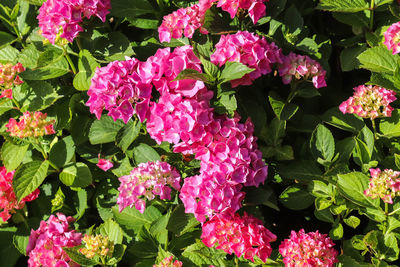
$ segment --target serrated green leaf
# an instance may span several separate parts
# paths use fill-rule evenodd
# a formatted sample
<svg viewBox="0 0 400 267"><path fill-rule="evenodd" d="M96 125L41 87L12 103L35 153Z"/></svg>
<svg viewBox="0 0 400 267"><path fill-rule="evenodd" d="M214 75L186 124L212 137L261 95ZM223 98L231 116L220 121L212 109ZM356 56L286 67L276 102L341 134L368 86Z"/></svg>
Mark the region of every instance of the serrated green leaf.
<svg viewBox="0 0 400 267"><path fill-rule="evenodd" d="M141 127L141 123L138 121L133 122L135 121L130 120L124 127L119 130L116 136L116 145L121 148L121 149L125 153L128 148L139 135Z"/></svg>
<svg viewBox="0 0 400 267"><path fill-rule="evenodd" d="M125 228L130 229L138 233L143 226L150 227L151 223L161 217L162 215L160 211L154 207L151 206L146 208L143 214L136 209L127 207L121 212L119 212L118 207L115 205L112 209L116 222Z"/></svg>
<svg viewBox="0 0 400 267"><path fill-rule="evenodd" d="M16 60L19 53L19 51L15 48L9 45L0 49L0 63L16 63Z"/></svg>
<svg viewBox="0 0 400 267"><path fill-rule="evenodd" d="M212 82L213 78L210 76L206 74L198 72L197 70L191 69L183 69L174 80L175 81L188 79L195 80L204 81L202 82L208 83Z"/></svg>
<svg viewBox="0 0 400 267"><path fill-rule="evenodd" d="M49 161L32 161L22 165L17 169L14 175L13 182L13 186L18 202L22 199L27 196L40 186L41 183L43 182L47 175L47 171L49 166Z"/></svg>
<svg viewBox="0 0 400 267"><path fill-rule="evenodd" d="M396 109L392 112L392 116L387 118L383 118L380 123L379 128L383 135L389 138L399 137L400 135L400 116L399 111L400 110Z"/></svg>
<svg viewBox="0 0 400 267"><path fill-rule="evenodd" d="M102 116L100 120L97 120L93 122L90 128L89 135L89 140L92 145L99 144L107 143L115 141L115 138L118 133L119 130L125 125L122 120L120 120L114 121L111 117L107 116Z"/></svg>
<svg viewBox="0 0 400 267"><path fill-rule="evenodd" d="M344 218L343 221L349 226L355 229L356 228L357 228L360 223L360 219L358 217L352 216L347 217L349 218Z"/></svg>
<svg viewBox="0 0 400 267"><path fill-rule="evenodd" d="M109 219L99 226L98 230L101 235L106 236L108 237L110 241L114 242L114 244L122 244L123 236L123 231L119 225L119 224L112 220L113 219Z"/></svg>
<svg viewBox="0 0 400 267"><path fill-rule="evenodd" d="M362 119L352 114L344 114L336 107L329 110L322 115L322 117L323 121L331 125L341 129L355 133L358 133L365 125L365 124Z"/></svg>
<svg viewBox="0 0 400 267"><path fill-rule="evenodd" d="M284 165L279 167L279 174L285 178L290 179L304 181L310 181L316 179L318 179L322 177L322 172L314 162L315 161L308 161L300 160L292 163L288 165Z"/></svg>
<svg viewBox="0 0 400 267"><path fill-rule="evenodd" d="M29 146L30 145L17 145L10 142L6 142L2 145L1 152L1 156L3 163L7 170L9 172L16 169L21 163L24 158Z"/></svg>
<svg viewBox="0 0 400 267"><path fill-rule="evenodd" d="M178 207L174 209L171 215L166 228L167 229L172 232L178 236L180 236L188 232L189 231L195 229L193 228L199 224L199 223L193 215L193 214L189 213L185 213L185 209L183 205L179 205Z"/></svg>
<svg viewBox="0 0 400 267"><path fill-rule="evenodd" d="M144 143L140 143L138 146L134 147L133 151L136 164L152 161L155 161L160 160L160 156L157 152L157 151L152 148L152 147Z"/></svg>
<svg viewBox="0 0 400 267"><path fill-rule="evenodd" d="M339 224L334 225L330 232L329 231L329 236L334 240L340 240L343 236L344 231L343 228L342 224L338 223Z"/></svg>
<svg viewBox="0 0 400 267"><path fill-rule="evenodd" d="M394 73L398 64L398 61L387 48L382 46L374 47L368 49L361 54L357 57L361 64L361 68L364 68L374 72Z"/></svg>
<svg viewBox="0 0 400 267"><path fill-rule="evenodd" d="M298 106L292 103L286 103L280 100L280 98L273 92L271 92L269 96L269 101L274 112L278 118L278 119L283 120L288 120L293 116L294 116L297 111L299 108Z"/></svg>
<svg viewBox="0 0 400 267"><path fill-rule="evenodd" d="M321 158L327 160L327 161L331 161L334 155L335 151L335 144L333 136L329 129L328 129L324 126L321 124L319 124L314 131L311 138L310 143L310 148L313 155L315 159Z"/></svg>
<svg viewBox="0 0 400 267"><path fill-rule="evenodd" d="M92 175L87 165L81 162L77 162L67 166L59 175L60 180L66 185L72 187L85 187L91 184L92 182Z"/></svg>
<svg viewBox="0 0 400 267"><path fill-rule="evenodd" d="M82 266L94 266L98 265L97 261L93 260L95 259L90 259L83 255L84 254L79 253L77 248L72 247L72 248L65 247L61 248L66 252L71 259L72 260Z"/></svg>
<svg viewBox="0 0 400 267"><path fill-rule="evenodd" d="M206 247L202 242L198 242L196 243L191 245L185 248L185 249L181 255L187 258L194 263L194 265L198 266L209 265L221 266L225 266L226 264L224 260L226 253L220 250L218 250L211 248Z"/></svg>
<svg viewBox="0 0 400 267"><path fill-rule="evenodd" d="M369 3L365 0L321 0L317 8L323 10L327 11L344 12L349 12L351 13L366 10L369 8Z"/></svg>
<svg viewBox="0 0 400 267"><path fill-rule="evenodd" d="M251 68L250 68L243 64L239 62L227 62L225 65L224 69L223 69L219 78L219 83L222 83L242 78L245 75L250 73L255 70Z"/></svg>
<svg viewBox="0 0 400 267"><path fill-rule="evenodd" d="M73 85L77 90L82 91L86 91L89 89L91 82L91 78L92 78L97 67L101 66L100 65L96 60L90 53L88 50L84 49L79 52L78 68L79 72L75 75L73 82Z"/></svg>

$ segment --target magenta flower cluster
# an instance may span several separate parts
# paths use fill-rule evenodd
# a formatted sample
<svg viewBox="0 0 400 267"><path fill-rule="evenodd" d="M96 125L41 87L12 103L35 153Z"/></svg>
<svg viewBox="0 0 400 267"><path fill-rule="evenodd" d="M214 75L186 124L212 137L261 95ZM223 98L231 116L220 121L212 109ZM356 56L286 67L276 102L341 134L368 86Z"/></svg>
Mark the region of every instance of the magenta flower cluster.
<svg viewBox="0 0 400 267"><path fill-rule="evenodd" d="M292 52L287 56L282 57L283 62L278 66L279 74L282 78L283 84L288 84L294 79L298 80L302 79L307 80L311 79L315 88L320 88L326 86L325 76L326 72L318 62L314 60L307 56L299 55Z"/></svg>
<svg viewBox="0 0 400 267"><path fill-rule="evenodd" d="M364 192L365 195L374 199L380 198L386 203L393 204L393 198L400 195L400 171L395 171L391 169L386 169L382 172L379 168L373 169L369 169L371 177L368 188Z"/></svg>
<svg viewBox="0 0 400 267"><path fill-rule="evenodd" d="M142 213L144 212L146 204L146 199L151 200L157 195L162 199L171 199L171 187L177 190L180 190L180 174L172 166L165 162L156 161L154 162L141 163L134 169L133 169L129 175L120 177L119 180L121 183L119 189L119 193L117 203L119 206L120 213L125 207L134 207Z"/></svg>
<svg viewBox="0 0 400 267"><path fill-rule="evenodd" d="M389 104L396 100L395 92L378 86L370 85L361 85L354 88L354 95L347 100L341 103L339 107L340 111L344 114L348 113L352 113L357 115L363 118L367 118L374 119L378 117L390 117L393 109Z"/></svg>
<svg viewBox="0 0 400 267"><path fill-rule="evenodd" d="M104 22L109 11L108 11L111 7L110 0L47 0L41 7L39 10L39 14L37 18L39 22L39 27L42 35L46 38L53 44L57 42L61 38L65 38L68 42L72 42L79 33L83 31L83 28L79 25L82 21L84 17L89 18L93 16L97 16Z"/></svg>
<svg viewBox="0 0 400 267"><path fill-rule="evenodd" d="M200 0L200 2L204 1L209 2L218 2L216 7L221 7L221 9L229 13L232 19L236 16L238 12L241 12L241 10L247 10L249 16L255 25L260 18L265 16L266 12L266 8L264 2L268 1L270 0Z"/></svg>
<svg viewBox="0 0 400 267"><path fill-rule="evenodd" d="M221 249L230 254L235 253L237 257L241 257L241 256L254 262L255 255L265 263L272 251L270 243L276 240L276 236L263 226L262 221L245 213L242 217L237 213L233 215L232 211L228 210L227 211L215 216L205 223L203 224L201 237L202 241L206 246L211 247L216 246L217 249Z"/></svg>
<svg viewBox="0 0 400 267"><path fill-rule="evenodd" d="M389 27L384 34L385 41L384 42L384 43L389 50L392 50L392 54L394 55L400 53L400 22L396 22Z"/></svg>
<svg viewBox="0 0 400 267"><path fill-rule="evenodd" d="M338 262L337 256L338 252L333 248L335 244L332 241L326 234L320 234L319 231L306 233L303 228L299 232L291 231L290 238L283 241L279 247L279 251L283 257L283 261L286 267L296 267L300 266L305 267L315 267L319 266L330 267L334 266L334 263Z"/></svg>
<svg viewBox="0 0 400 267"><path fill-rule="evenodd" d="M41 221L40 226L36 231L32 229L30 234L29 241L26 251L29 257L28 264L29 267L38 267L42 266L51 267L67 267L71 264L69 256L63 249L63 247L73 247L81 244L81 239L82 235L74 230L69 230L69 224L75 220L72 217L57 213L57 216L51 215L47 221Z"/></svg>
<svg viewBox="0 0 400 267"><path fill-rule="evenodd" d="M273 64L282 63L283 56L281 50L273 43L269 44L264 37L261 38L255 34L245 31L240 31L232 35L222 35L218 43L215 45L216 49L210 58L212 63L219 66L223 66L227 62L240 62L249 67L255 70L239 79L231 81L232 88L241 85L251 85L253 80L272 72Z"/></svg>

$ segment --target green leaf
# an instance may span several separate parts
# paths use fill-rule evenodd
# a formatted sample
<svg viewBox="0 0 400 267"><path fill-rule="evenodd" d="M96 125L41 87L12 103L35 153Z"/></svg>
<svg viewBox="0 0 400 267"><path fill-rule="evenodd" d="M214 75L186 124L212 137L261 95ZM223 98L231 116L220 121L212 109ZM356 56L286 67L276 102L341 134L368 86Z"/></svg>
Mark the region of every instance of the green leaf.
<svg viewBox="0 0 400 267"><path fill-rule="evenodd" d="M368 188L369 181L369 177L359 172L354 172L346 174L339 174L337 184L340 193L346 198L358 205L365 207L380 209L379 204L381 199L372 199L368 197L363 194L364 190Z"/></svg>
<svg viewBox="0 0 400 267"><path fill-rule="evenodd" d="M53 145L50 151L49 156L49 160L53 163L58 167L62 168L63 167L68 163L69 163L75 154L75 145L72 136L67 136Z"/></svg>
<svg viewBox="0 0 400 267"><path fill-rule="evenodd" d="M357 138L355 138L356 142L356 145L354 150L353 151L353 157L356 163L362 167L364 163L365 164L368 164L371 160L371 154L367 146L364 142Z"/></svg>
<svg viewBox="0 0 400 267"><path fill-rule="evenodd" d="M357 261L351 257L346 255L339 255L338 258L343 267L373 267L373 265L371 264Z"/></svg>
<svg viewBox="0 0 400 267"><path fill-rule="evenodd" d="M166 227L166 229L167 229L178 236L178 237L184 234L193 229L199 224L200 224L193 215L194 214L189 213L185 213L185 209L183 205L180 205L176 208L175 208L171 214L170 218Z"/></svg>
<svg viewBox="0 0 400 267"><path fill-rule="evenodd" d="M361 64L361 67L369 70L375 72L393 73L395 71L398 64L398 61L387 48L382 46L374 47L368 49L361 54L357 57Z"/></svg>
<svg viewBox="0 0 400 267"><path fill-rule="evenodd" d="M81 50L79 54L78 67L79 72L75 75L73 82L73 85L77 90L82 91L86 91L89 89L91 82L91 78L92 78L97 67L101 66L100 65L96 60L90 53L88 50L84 49L85 50Z"/></svg>
<svg viewBox="0 0 400 267"><path fill-rule="evenodd" d="M155 11L153 7L148 1L149 0L112 0L111 3L112 8L110 14L112 16L129 19L128 20L128 21L133 20L135 20L138 16L146 14L154 14Z"/></svg>
<svg viewBox="0 0 400 267"><path fill-rule="evenodd" d="M1 151L1 155L3 163L7 170L9 172L16 169L21 163L23 160L28 149L29 145L17 145L7 141L2 146Z"/></svg>
<svg viewBox="0 0 400 267"><path fill-rule="evenodd" d="M394 261L398 259L399 253L399 248L396 236L394 233L386 233L384 236L384 241L382 245L380 242L378 252L380 255L380 259L383 259L389 261Z"/></svg>
<svg viewBox="0 0 400 267"><path fill-rule="evenodd" d="M129 19L130 25L131 26L132 26L143 29L157 29L159 25L159 20L155 19L136 18L131 18L133 19Z"/></svg>
<svg viewBox="0 0 400 267"><path fill-rule="evenodd" d="M77 263L82 266L94 266L98 265L97 261L93 260L95 259L90 259L78 252L78 248L73 247L71 248L65 247L61 248L66 252L71 259L73 261Z"/></svg>
<svg viewBox="0 0 400 267"><path fill-rule="evenodd" d="M211 248L206 247L206 246L200 241L187 247L185 249L181 255L187 258L195 264L193 265L200 266L209 265L222 266L226 266L226 264L224 260L225 258L226 253L220 250L218 250Z"/></svg>
<svg viewBox="0 0 400 267"><path fill-rule="evenodd" d="M229 114L233 114L234 110L235 112L237 108L237 101L235 95L227 92L226 93L222 93L222 94L220 97L219 101L224 108L226 109Z"/></svg>
<svg viewBox="0 0 400 267"><path fill-rule="evenodd" d="M144 143L140 143L138 146L134 147L133 151L136 164L152 161L155 161L160 160L160 156L157 152L157 151L152 148L152 147Z"/></svg>
<svg viewBox="0 0 400 267"><path fill-rule="evenodd" d="M284 146L276 148L275 149L275 159L279 161L289 160L293 160L294 158L294 152L292 146L288 145L284 145Z"/></svg>
<svg viewBox="0 0 400 267"><path fill-rule="evenodd" d="M14 108L13 104L11 100L7 98L3 98L3 99L0 103L0 115L1 115L10 110Z"/></svg>
<svg viewBox="0 0 400 267"><path fill-rule="evenodd" d="M323 121L331 125L341 129L355 133L358 133L365 125L365 124L362 119L352 114L344 114L340 112L339 108L336 107L329 110L325 113L322 116Z"/></svg>
<svg viewBox="0 0 400 267"><path fill-rule="evenodd" d="M69 71L69 66L67 60L63 57L62 56L59 60L51 64L47 65L46 66L33 69L28 69L20 74L21 78L25 80L46 80L56 78L64 75L68 73Z"/></svg>
<svg viewBox="0 0 400 267"><path fill-rule="evenodd" d="M195 80L204 81L202 82L209 83L216 79L207 74L201 73L196 70L192 69L183 69L174 80L175 81L188 79Z"/></svg>
<svg viewBox="0 0 400 267"><path fill-rule="evenodd" d="M166 229L171 213L169 210L169 212L158 219L152 223L149 230L151 233L156 239L160 244L166 244L167 241L168 243L168 230Z"/></svg>
<svg viewBox="0 0 400 267"><path fill-rule="evenodd" d="M369 25L369 20L365 13L364 12L350 13L343 13L335 12L331 14L333 15L333 17L339 21L345 24L356 27L368 27Z"/></svg>
<svg viewBox="0 0 400 267"><path fill-rule="evenodd" d="M284 165L281 167L279 167L279 174L285 178L290 179L296 180L305 181L307 182L312 180L321 178L322 177L322 173L321 171L316 164L312 161L299 160L292 163L288 165Z"/></svg>
<svg viewBox="0 0 400 267"><path fill-rule="evenodd" d="M280 202L286 207L293 210L302 210L307 208L312 205L314 201L314 197L305 190L299 185L292 185L294 186L290 186L283 191L279 197Z"/></svg>
<svg viewBox="0 0 400 267"><path fill-rule="evenodd" d="M6 242L0 242L0 249L1 265L5 266L16 266L16 263L18 259L21 255L18 250L14 247L12 240L13 240L13 236L17 229L16 227L9 227L5 228L0 228L0 240L1 240Z"/></svg>
<svg viewBox="0 0 400 267"><path fill-rule="evenodd" d="M338 223L339 224L335 224L331 230L330 229L329 236L334 240L338 240L342 239L344 233L342 224Z"/></svg>
<svg viewBox="0 0 400 267"><path fill-rule="evenodd" d="M73 216L77 220L78 220L85 214L85 210L88 208L87 201L88 200L87 191L83 189L78 189L76 197L77 195L76 201L74 201L74 203L76 208L77 214Z"/></svg>
<svg viewBox="0 0 400 267"><path fill-rule="evenodd" d="M123 33L119 32L112 32L104 34L95 30L90 43L93 47L93 55L97 57L103 58L107 61L111 62L117 60L124 61L126 56L131 57L134 53L129 40ZM126 7L130 4L125 1L124 0L125 10L129 10L131 9ZM114 5L111 11L115 11ZM143 1L140 2L145 2L145 0Z"/></svg>
<svg viewBox="0 0 400 267"><path fill-rule="evenodd" d="M19 51L15 48L9 45L0 49L0 63L16 63L16 59L19 53Z"/></svg>
<svg viewBox="0 0 400 267"><path fill-rule="evenodd" d="M331 161L334 155L335 149L335 144L333 136L329 129L328 129L320 123L316 128L312 134L312 136L310 142L310 148L313 155L315 159L321 158L327 160L327 161Z"/></svg>
<svg viewBox="0 0 400 267"><path fill-rule="evenodd" d="M224 69L223 69L219 78L219 83L222 83L242 78L245 75L250 73L254 70L239 62L227 62L225 65Z"/></svg>
<svg viewBox="0 0 400 267"><path fill-rule="evenodd" d="M110 241L114 242L114 244L122 244L123 236L123 231L119 225L119 224L112 220L113 219L109 219L99 226L98 230L101 235L106 236L108 237Z"/></svg>
<svg viewBox="0 0 400 267"><path fill-rule="evenodd" d="M333 201L322 197L319 197L315 199L315 204L316 210L322 210L326 209L331 206Z"/></svg>
<svg viewBox="0 0 400 267"><path fill-rule="evenodd" d="M37 189L47 176L47 172L49 165L49 161L31 161L20 166L16 171L14 175L13 182L13 187L18 201L19 201L30 194L36 189Z"/></svg>
<svg viewBox="0 0 400 267"><path fill-rule="evenodd" d="M296 5L291 5L288 9L287 7L284 18L284 23L282 29L283 33L290 43L293 43L294 40L296 40L296 36L300 34L304 24L304 21L300 13L296 7L294 6Z"/></svg>
<svg viewBox="0 0 400 267"><path fill-rule="evenodd" d="M151 223L156 220L162 216L161 212L156 208L151 206L146 208L143 214L136 209L127 207L120 213L118 209L118 206L114 206L112 209L116 222L125 228L133 230L137 234L143 226L150 227Z"/></svg>
<svg viewBox="0 0 400 267"><path fill-rule="evenodd" d="M357 46L343 49L340 55L340 60L342 71L346 72L347 71L351 71L360 67L360 62L357 57L363 52L367 49L365 45L359 45ZM345 14L346 17L349 14Z"/></svg>
<svg viewBox="0 0 400 267"><path fill-rule="evenodd" d="M392 112L392 116L388 118L382 118L379 127L383 135L389 138L398 137L400 137L400 116L399 111L400 110L396 109Z"/></svg>
<svg viewBox="0 0 400 267"><path fill-rule="evenodd" d="M139 135L141 127L141 123L137 120L135 121L129 120L127 124L122 128L119 130L116 136L116 145L125 153L128 148Z"/></svg>
<svg viewBox="0 0 400 267"><path fill-rule="evenodd" d="M114 247L114 251L111 259L107 261L107 265L113 265L113 266L119 262L120 261L121 261L124 255L126 249L126 245L120 244L116 244Z"/></svg>
<svg viewBox="0 0 400 267"><path fill-rule="evenodd" d="M312 180L308 185L308 189L311 193L313 195L316 197L331 197L333 194L333 189L331 185L329 183L328 186L325 182L318 180Z"/></svg>
<svg viewBox="0 0 400 267"><path fill-rule="evenodd" d="M321 0L317 8L323 10L327 11L344 12L354 13L355 12L366 10L369 8L369 4L370 3L365 0Z"/></svg>
<svg viewBox="0 0 400 267"><path fill-rule="evenodd" d="M34 5L40 6L47 0L22 0L27 2Z"/></svg>
<svg viewBox="0 0 400 267"><path fill-rule="evenodd" d="M16 38L15 36L10 34L6 32L0 31L0 47L1 47L13 42L13 41L17 39Z"/></svg>
<svg viewBox="0 0 400 267"><path fill-rule="evenodd" d="M299 107L296 105L292 103L285 103L279 99L279 95L278 97L277 94L272 91L271 90L269 97L269 101L273 110L277 117L281 120L289 120L297 111Z"/></svg>
<svg viewBox="0 0 400 267"><path fill-rule="evenodd" d="M102 116L100 120L97 120L92 123L89 133L89 140L92 145L99 144L107 143L115 141L115 139L117 135L119 130L125 125L122 120L119 120L115 121L109 116Z"/></svg>
<svg viewBox="0 0 400 267"><path fill-rule="evenodd" d="M65 168L63 170L59 175L60 180L66 185L72 187L85 187L91 184L92 182L92 175L87 165L81 162L77 162L70 165L69 165Z"/></svg>
<svg viewBox="0 0 400 267"><path fill-rule="evenodd" d="M330 223L334 223L334 219L332 214L331 213L329 209L324 209L326 210L314 210L314 216L319 220Z"/></svg>
<svg viewBox="0 0 400 267"><path fill-rule="evenodd" d="M344 219L343 221L349 226L355 229L356 228L358 227L360 223L360 219L357 217L353 216L349 216L349 217Z"/></svg>

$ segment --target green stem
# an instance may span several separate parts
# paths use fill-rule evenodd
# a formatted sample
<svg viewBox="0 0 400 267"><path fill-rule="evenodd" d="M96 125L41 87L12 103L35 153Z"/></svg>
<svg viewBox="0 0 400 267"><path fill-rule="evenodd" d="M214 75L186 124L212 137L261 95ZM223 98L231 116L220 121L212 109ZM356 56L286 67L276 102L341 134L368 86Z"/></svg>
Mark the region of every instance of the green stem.
<svg viewBox="0 0 400 267"><path fill-rule="evenodd" d="M60 172L60 170L54 163L49 160L48 161L50 166L54 168L57 172Z"/></svg>
<svg viewBox="0 0 400 267"><path fill-rule="evenodd" d="M13 98L11 98L11 99L17 108L19 110L20 110L20 106L17 101Z"/></svg>
<svg viewBox="0 0 400 267"><path fill-rule="evenodd" d="M65 47L64 49L64 54L71 68L74 75L78 74L77 73L75 66L72 61Z"/></svg>
<svg viewBox="0 0 400 267"><path fill-rule="evenodd" d="M291 87L291 91L287 99L288 104L289 103L293 100L297 93L297 88L298 84L297 81L292 81L290 85Z"/></svg>
<svg viewBox="0 0 400 267"><path fill-rule="evenodd" d="M396 213L400 210L400 208L396 208L398 209L391 211L393 212L388 213L388 216L394 215Z"/></svg>
<svg viewBox="0 0 400 267"><path fill-rule="evenodd" d="M388 212L388 203L385 202L385 214L388 215L389 215Z"/></svg>
<svg viewBox="0 0 400 267"><path fill-rule="evenodd" d="M375 4L375 0L371 0L370 5L370 21L369 26L370 30L373 30L374 14Z"/></svg>

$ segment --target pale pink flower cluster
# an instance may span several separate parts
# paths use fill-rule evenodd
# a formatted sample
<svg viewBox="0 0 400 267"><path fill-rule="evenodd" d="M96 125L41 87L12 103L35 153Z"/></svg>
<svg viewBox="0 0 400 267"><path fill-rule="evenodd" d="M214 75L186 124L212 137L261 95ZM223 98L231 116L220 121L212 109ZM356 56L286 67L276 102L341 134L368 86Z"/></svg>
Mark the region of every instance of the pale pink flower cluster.
<svg viewBox="0 0 400 267"><path fill-rule="evenodd" d="M338 262L337 256L338 252L333 248L335 244L333 242L326 234L320 234L318 231L314 232L305 233L304 229L301 229L298 233L291 231L290 239L285 239L279 247L279 251L283 257L283 261L286 267L296 267L300 266L305 267L315 267L319 266L330 267L334 266L334 263Z"/></svg>
<svg viewBox="0 0 400 267"><path fill-rule="evenodd" d="M307 80L311 79L315 88L320 88L326 86L325 76L326 72L318 62L314 60L307 56L299 55L292 52L290 54L282 58L283 62L278 66L279 74L282 78L283 84L289 84L293 78L297 80L303 79Z"/></svg>
<svg viewBox="0 0 400 267"><path fill-rule="evenodd" d="M146 204L146 199L150 200L154 199L156 195L160 196L160 199L171 199L171 187L177 190L180 190L180 174L172 166L165 162L155 161L157 162L148 162L139 164L135 169L133 169L129 175L120 177L119 180L121 183L118 190L119 192L117 203L119 206L120 213L125 207L134 207L142 213L144 212Z"/></svg>
<svg viewBox="0 0 400 267"><path fill-rule="evenodd" d="M73 222L75 219L69 216L68 217L58 212L56 216L51 215L47 221L41 221L40 226L36 231L32 229L30 234L29 241L26 251L29 257L28 264L29 267L38 267L42 266L51 267L67 267L72 263L68 255L63 249L63 247L68 247L68 248L77 246L81 244L81 239L82 235L74 230L69 230L69 223Z"/></svg>
<svg viewBox="0 0 400 267"><path fill-rule="evenodd" d="M391 49L393 55L400 53L400 22L396 22L389 27L384 34L385 39L384 43L390 51Z"/></svg>
<svg viewBox="0 0 400 267"><path fill-rule="evenodd" d="M39 111L31 112L28 111L23 113L23 114L19 119L18 123L14 118L10 118L8 124L5 125L7 129L6 131L10 132L10 136L15 136L20 138L31 137L39 137L45 135L50 135L55 133L53 128L54 120L46 121L47 114Z"/></svg>
<svg viewBox="0 0 400 267"><path fill-rule="evenodd" d="M114 251L114 245L113 241L110 241L108 236L98 235L88 235L86 233L82 240L85 246L81 248L80 247L79 252L88 258L92 258L96 256L103 257L101 258L107 257L111 257Z"/></svg>
<svg viewBox="0 0 400 267"><path fill-rule="evenodd" d="M341 103L339 107L340 111L344 114L349 113L353 113L363 118L367 118L374 119L378 117L390 117L393 109L389 104L396 100L395 92L378 86L370 85L361 85L354 88L354 93L352 97L345 101Z"/></svg>
<svg viewBox="0 0 400 267"><path fill-rule="evenodd" d="M5 167L1 166L0 169L0 207L1 213L0 211L0 216L5 223L10 217L13 212L14 214L16 209L21 209L25 206L25 202L29 202L35 200L38 196L41 190L37 189L33 192L24 198L18 203L12 184L13 176L15 171L7 172Z"/></svg>
<svg viewBox="0 0 400 267"><path fill-rule="evenodd" d="M216 49L210 58L212 63L222 66L227 62L240 62L249 67L255 70L239 79L231 81L232 88L241 85L251 85L253 80L257 79L262 75L266 75L272 71L273 64L282 63L282 58L283 56L281 50L273 43L268 43L263 36L262 38L254 34L246 31L240 31L232 35L222 35L219 41L216 45Z"/></svg>
<svg viewBox="0 0 400 267"><path fill-rule="evenodd" d="M374 199L380 198L386 203L393 204L393 198L400 195L400 171L395 171L391 169L386 169L382 172L379 168L373 169L369 169L371 177L368 188L364 192L365 195Z"/></svg>
<svg viewBox="0 0 400 267"><path fill-rule="evenodd" d="M46 38L53 44L59 40L59 38L63 38L70 42L83 30L79 23L81 23L84 17L89 18L95 15L101 19L104 22L109 11L108 11L111 7L110 0L47 0L41 7L39 10L39 14L37 18L39 22L39 27L42 35Z"/></svg>
<svg viewBox="0 0 400 267"><path fill-rule="evenodd" d="M263 226L263 222L258 219L248 215L245 212L242 217L237 213L233 215L231 210L227 210L227 211L211 218L210 220L203 224L201 237L202 241L206 246L211 247L216 245L216 249L220 249L230 254L235 253L237 257L241 257L241 256L254 262L255 255L265 263L272 251L270 243L276 240L276 236Z"/></svg>
<svg viewBox="0 0 400 267"><path fill-rule="evenodd" d="M206 34L209 32L202 27L204 22L205 14L206 10L202 10L199 4L195 4L190 6L186 8L181 8L166 16L164 16L162 23L158 29L160 42L170 42L172 38L181 38L183 34L185 37L192 38L193 35L196 29L200 29L201 34Z"/></svg>
<svg viewBox="0 0 400 267"><path fill-rule="evenodd" d="M18 85L23 83L23 82L18 75L20 73L24 71L25 71L25 69L21 63L17 63L16 65L10 64L12 63L9 63L5 64L0 64L0 87L2 90L2 94L1 92L0 98L5 97L12 99L12 88L14 85Z"/></svg>
<svg viewBox="0 0 400 267"><path fill-rule="evenodd" d="M99 157L102 155L98 154L98 163L96 165L101 169L104 171L106 171L113 167L113 163L110 160L101 158Z"/></svg>
<svg viewBox="0 0 400 267"><path fill-rule="evenodd" d="M178 260L173 261L173 257L172 255L170 256L165 258L158 264L153 265L153 267L182 267L182 262Z"/></svg>

